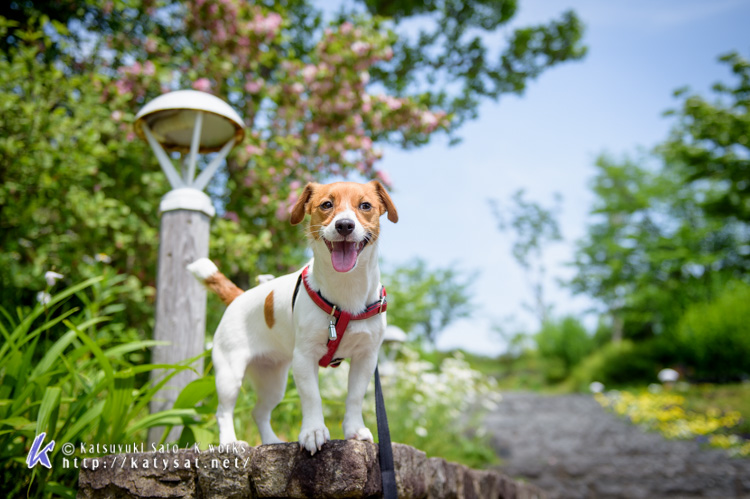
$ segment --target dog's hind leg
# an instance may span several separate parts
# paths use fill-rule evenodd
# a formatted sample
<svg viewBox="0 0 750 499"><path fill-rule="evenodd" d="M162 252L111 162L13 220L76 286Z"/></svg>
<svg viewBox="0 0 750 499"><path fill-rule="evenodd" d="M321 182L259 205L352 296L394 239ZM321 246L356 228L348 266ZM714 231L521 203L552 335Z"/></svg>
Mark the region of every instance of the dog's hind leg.
<svg viewBox="0 0 750 499"><path fill-rule="evenodd" d="M252 411L253 418L258 428L263 444L281 443L282 441L276 435L271 426L271 414L274 408L280 403L284 396L290 366L290 362L280 361L275 362L267 361L255 361L250 363L247 371L251 382L257 394L257 401Z"/></svg>
<svg viewBox="0 0 750 499"><path fill-rule="evenodd" d="M233 416L235 405L242 383L247 361L245 355L223 351L220 347L214 345L213 359L218 400L218 407L216 415L220 436L220 444L228 444L237 441L234 426Z"/></svg>

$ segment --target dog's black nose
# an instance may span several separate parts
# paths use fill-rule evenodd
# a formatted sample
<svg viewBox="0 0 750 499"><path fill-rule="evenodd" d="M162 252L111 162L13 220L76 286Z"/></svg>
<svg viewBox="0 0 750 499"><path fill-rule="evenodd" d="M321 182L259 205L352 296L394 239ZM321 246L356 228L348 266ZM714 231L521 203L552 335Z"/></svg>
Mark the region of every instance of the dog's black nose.
<svg viewBox="0 0 750 499"><path fill-rule="evenodd" d="M350 219L341 219L335 222L335 226L336 230L340 235L345 236L349 235L354 231L355 225L354 221Z"/></svg>

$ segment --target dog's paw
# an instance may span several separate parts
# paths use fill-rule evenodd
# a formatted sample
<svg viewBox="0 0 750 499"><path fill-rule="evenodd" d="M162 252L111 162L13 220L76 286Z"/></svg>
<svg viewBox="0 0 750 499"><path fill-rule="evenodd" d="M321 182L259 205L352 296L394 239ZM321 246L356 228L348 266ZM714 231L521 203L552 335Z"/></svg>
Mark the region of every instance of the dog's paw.
<svg viewBox="0 0 750 499"><path fill-rule="evenodd" d="M348 431L345 431L345 438L350 439L370 442L374 442L373 436L370 430L363 426L362 427Z"/></svg>
<svg viewBox="0 0 750 499"><path fill-rule="evenodd" d="M322 445L326 442L330 440L330 433L323 423L320 425L312 425L308 427L303 426L303 427L300 433L299 440L300 448L303 448L307 450L313 455L322 448Z"/></svg>

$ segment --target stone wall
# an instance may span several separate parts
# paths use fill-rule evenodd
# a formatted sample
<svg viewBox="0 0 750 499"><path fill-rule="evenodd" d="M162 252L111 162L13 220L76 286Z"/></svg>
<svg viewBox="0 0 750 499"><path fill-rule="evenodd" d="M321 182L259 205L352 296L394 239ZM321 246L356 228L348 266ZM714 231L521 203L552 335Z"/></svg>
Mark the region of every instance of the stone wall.
<svg viewBox="0 0 750 499"><path fill-rule="evenodd" d="M377 445L363 442L334 440L326 443L322 450L313 456L300 450L296 443L268 445L250 449L201 451L180 449L176 452L161 452L112 455L85 461L80 468L78 499L118 498L192 498L199 499L275 497L300 498L357 498L378 497L382 495ZM543 492L531 485L517 482L497 472L475 470L437 458L427 458L423 452L403 444L393 444L393 450L399 498L508 498L529 499L544 498Z"/></svg>

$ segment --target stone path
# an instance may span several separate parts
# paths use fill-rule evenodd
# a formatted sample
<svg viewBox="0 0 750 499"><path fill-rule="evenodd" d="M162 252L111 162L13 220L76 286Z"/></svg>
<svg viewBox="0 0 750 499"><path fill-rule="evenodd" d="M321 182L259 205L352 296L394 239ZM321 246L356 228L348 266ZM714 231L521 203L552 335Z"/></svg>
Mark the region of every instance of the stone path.
<svg viewBox="0 0 750 499"><path fill-rule="evenodd" d="M750 459L732 459L722 451L702 449L696 442L666 440L657 433L646 433L622 419L604 411L592 397L584 395L549 396L527 393L505 393L499 409L487 416L487 428L493 436L493 446L503 460L502 471L513 477L523 478L547 491L551 499L562 498L750 498Z"/></svg>

